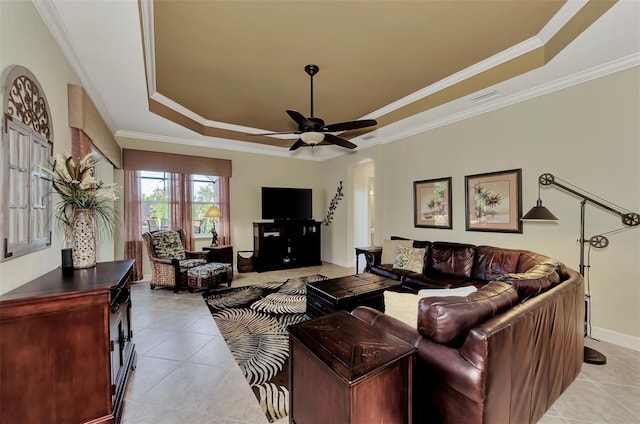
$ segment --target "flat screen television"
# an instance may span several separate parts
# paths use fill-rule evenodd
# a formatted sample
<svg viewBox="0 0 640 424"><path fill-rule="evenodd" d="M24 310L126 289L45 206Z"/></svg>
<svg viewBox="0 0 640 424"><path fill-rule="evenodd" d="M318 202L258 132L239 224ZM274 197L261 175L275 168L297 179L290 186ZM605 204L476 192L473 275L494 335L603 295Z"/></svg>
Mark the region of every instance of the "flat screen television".
<svg viewBox="0 0 640 424"><path fill-rule="evenodd" d="M262 219L285 220L301 220L312 219L312 189L298 188L262 187Z"/></svg>

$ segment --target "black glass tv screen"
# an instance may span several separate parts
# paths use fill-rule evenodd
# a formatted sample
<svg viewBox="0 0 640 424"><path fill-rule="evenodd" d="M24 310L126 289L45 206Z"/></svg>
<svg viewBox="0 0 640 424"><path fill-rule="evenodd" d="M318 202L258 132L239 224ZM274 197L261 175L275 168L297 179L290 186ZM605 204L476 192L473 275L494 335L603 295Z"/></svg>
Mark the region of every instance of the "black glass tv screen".
<svg viewBox="0 0 640 424"><path fill-rule="evenodd" d="M262 219L285 220L299 220L312 219L312 189L297 188L262 187Z"/></svg>

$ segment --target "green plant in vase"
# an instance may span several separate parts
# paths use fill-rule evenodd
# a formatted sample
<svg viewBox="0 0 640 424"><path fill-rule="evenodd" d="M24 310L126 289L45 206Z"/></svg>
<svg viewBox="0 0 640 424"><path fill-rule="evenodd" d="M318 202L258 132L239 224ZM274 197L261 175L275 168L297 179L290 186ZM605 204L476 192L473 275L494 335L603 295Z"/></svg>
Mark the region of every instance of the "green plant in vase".
<svg viewBox="0 0 640 424"><path fill-rule="evenodd" d="M116 223L115 202L117 198L117 188L115 184L106 184L94 178L94 169L97 162L93 153L88 154L76 162L68 151L63 151L54 156L52 169L43 169L49 174L53 189L59 196L59 200L55 208L55 214L59 228L63 231L67 244L70 240L73 251L73 264L75 268L86 268L94 266L96 262L96 252L95 229L102 236L112 238Z"/></svg>

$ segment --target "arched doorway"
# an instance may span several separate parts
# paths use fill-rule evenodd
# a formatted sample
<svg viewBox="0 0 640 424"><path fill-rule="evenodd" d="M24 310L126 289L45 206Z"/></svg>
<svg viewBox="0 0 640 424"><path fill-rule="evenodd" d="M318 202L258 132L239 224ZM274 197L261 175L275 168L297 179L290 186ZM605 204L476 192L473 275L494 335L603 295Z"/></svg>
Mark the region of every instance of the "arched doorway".
<svg viewBox="0 0 640 424"><path fill-rule="evenodd" d="M368 246L373 244L375 234L374 219L375 192L374 163L373 159L365 159L354 166L353 175L353 239L354 247ZM360 269L355 272L359 272L363 269L364 265L361 260Z"/></svg>

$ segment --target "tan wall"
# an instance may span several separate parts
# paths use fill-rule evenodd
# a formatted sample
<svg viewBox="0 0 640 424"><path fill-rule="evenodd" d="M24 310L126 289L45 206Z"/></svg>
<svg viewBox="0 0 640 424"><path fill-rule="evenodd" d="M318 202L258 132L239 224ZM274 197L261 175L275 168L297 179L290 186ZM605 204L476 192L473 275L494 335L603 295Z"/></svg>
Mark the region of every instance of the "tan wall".
<svg viewBox="0 0 640 424"><path fill-rule="evenodd" d="M17 64L27 67L36 76L42 87L50 108L50 117L53 127L54 153L64 149L71 150L71 135L68 123L67 83L78 84L79 80L30 1L0 1L0 69L5 70L8 66ZM61 262L60 251L62 244L62 236L53 225L52 247L0 263L0 294L8 291L59 266Z"/></svg>
<svg viewBox="0 0 640 424"><path fill-rule="evenodd" d="M557 258L576 270L579 263L579 199L554 187L542 188L542 202L560 218L559 223L524 223L524 234L508 234L465 231L464 198L464 175L522 168L524 213L536 203L538 175L548 172L632 211L640 212L640 133L639 118L640 69L636 67L609 76L389 144L377 146L329 161L327 174L350 181L351 166L366 157L375 159L376 190L378 242L393 235L430 240L447 240L534 250ZM592 322L596 336L640 349L640 226L609 236L610 244L606 249L591 250ZM453 176L453 230L413 228L413 213L412 181ZM325 246L325 259L345 265L353 263L353 246L349 241L348 210L339 210L331 236L331 251ZM619 217L591 205L587 207L587 237L622 227ZM334 185L327 180L327 187Z"/></svg>
<svg viewBox="0 0 640 424"><path fill-rule="evenodd" d="M232 161L232 176L230 180L231 222L231 237L234 250L253 250L253 222L261 221L261 186L313 188L313 211L315 220L323 220L327 206L323 176L324 164L317 162L213 149L191 146L181 146L153 141L137 140L118 137L118 141L123 148L160 151L180 154L228 159ZM197 240L196 245L197 250L210 243L210 236ZM151 275L145 252L143 271L145 275Z"/></svg>

